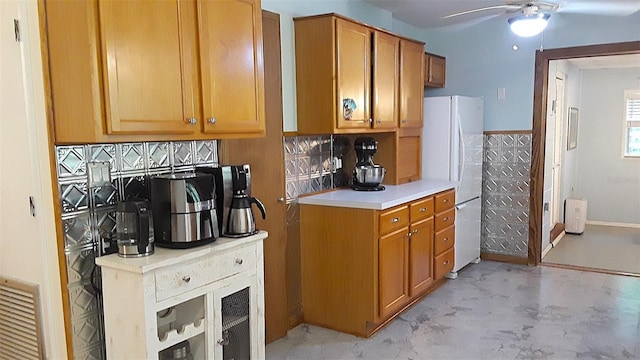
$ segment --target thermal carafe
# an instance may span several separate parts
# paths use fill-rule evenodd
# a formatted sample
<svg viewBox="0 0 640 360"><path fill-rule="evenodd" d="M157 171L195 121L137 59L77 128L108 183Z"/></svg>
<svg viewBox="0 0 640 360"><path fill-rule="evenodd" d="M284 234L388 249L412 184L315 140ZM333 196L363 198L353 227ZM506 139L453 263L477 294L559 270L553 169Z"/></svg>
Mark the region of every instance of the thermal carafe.
<svg viewBox="0 0 640 360"><path fill-rule="evenodd" d="M219 236L218 219L215 203L215 186L212 174L194 173L177 173L173 174L155 176L150 178L150 189L152 208L156 220L154 221L155 241L158 246L172 248L188 248L212 242Z"/></svg>
<svg viewBox="0 0 640 360"><path fill-rule="evenodd" d="M118 202L116 212L116 232L118 251L118 255L122 257L137 257L146 256L154 253L154 239L153 220L151 208L149 201L145 199L130 199Z"/></svg>

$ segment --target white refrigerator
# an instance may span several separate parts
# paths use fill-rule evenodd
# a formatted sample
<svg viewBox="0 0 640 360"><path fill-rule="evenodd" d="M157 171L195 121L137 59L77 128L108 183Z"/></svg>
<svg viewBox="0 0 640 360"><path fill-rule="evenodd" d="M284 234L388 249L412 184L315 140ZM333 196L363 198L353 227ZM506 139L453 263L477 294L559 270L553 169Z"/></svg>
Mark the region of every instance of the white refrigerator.
<svg viewBox="0 0 640 360"><path fill-rule="evenodd" d="M452 272L447 275L448 278L455 279L459 270L472 262L476 263L480 261L481 228L481 204L482 182L484 101L481 97L445 96L441 97L425 97L424 102L424 121L422 137L422 179L450 180L456 183L455 253L454 267Z"/></svg>

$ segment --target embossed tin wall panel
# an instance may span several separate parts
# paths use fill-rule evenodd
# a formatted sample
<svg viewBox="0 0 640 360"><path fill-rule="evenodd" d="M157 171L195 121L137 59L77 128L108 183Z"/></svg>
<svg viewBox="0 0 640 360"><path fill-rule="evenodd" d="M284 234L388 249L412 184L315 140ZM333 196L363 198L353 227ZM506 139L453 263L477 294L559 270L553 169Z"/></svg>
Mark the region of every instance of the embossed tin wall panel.
<svg viewBox="0 0 640 360"><path fill-rule="evenodd" d="M531 150L531 134L512 134L504 133L486 135L484 139L485 143L483 173L482 243L481 252L522 257L527 257L528 253L529 193Z"/></svg>
<svg viewBox="0 0 640 360"><path fill-rule="evenodd" d="M218 160L217 140L199 141L102 144L56 146L56 165L62 212L61 220L64 236L68 296L70 303L74 355L76 359L105 359L101 300L91 282L92 275L96 277L94 283L100 287L99 269L95 268L94 257L116 252L115 235L115 215L116 205L119 200L135 197L147 197L145 176L180 171L193 171L196 165L216 165ZM87 168L89 162L109 162L112 180L110 185L93 188L87 185Z"/></svg>
<svg viewBox="0 0 640 360"><path fill-rule="evenodd" d="M294 201L300 195L330 189L334 187L333 175L335 171L332 166L333 162L333 146L334 136L300 136L298 137L285 137L284 142L286 193L288 202Z"/></svg>

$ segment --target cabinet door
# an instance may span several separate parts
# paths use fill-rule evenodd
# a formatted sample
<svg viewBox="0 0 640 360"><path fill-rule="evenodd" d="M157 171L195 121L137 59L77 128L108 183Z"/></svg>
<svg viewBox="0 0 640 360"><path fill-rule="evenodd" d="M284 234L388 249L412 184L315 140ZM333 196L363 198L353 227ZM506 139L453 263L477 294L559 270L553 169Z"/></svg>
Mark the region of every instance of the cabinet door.
<svg viewBox="0 0 640 360"><path fill-rule="evenodd" d="M424 86L431 87L445 87L446 69L446 58L431 54L425 53L424 65L425 69L424 80Z"/></svg>
<svg viewBox="0 0 640 360"><path fill-rule="evenodd" d="M264 72L262 46L261 8L259 0L204 1L198 1L198 11L201 57L202 89L204 121L204 131L220 134L229 133L264 133Z"/></svg>
<svg viewBox="0 0 640 360"><path fill-rule="evenodd" d="M410 296L413 297L419 294L423 291L427 289L433 280L433 275L432 271L433 265L432 261L433 257L433 248L432 244L434 235L434 221L432 217L426 219L411 225L410 229L409 252L409 288Z"/></svg>
<svg viewBox="0 0 640 360"><path fill-rule="evenodd" d="M390 315L395 313L405 304L408 298L408 269L407 265L408 247L408 228L404 228L385 236L381 237L379 241L379 313L381 318L385 318Z"/></svg>
<svg viewBox="0 0 640 360"><path fill-rule="evenodd" d="M373 33L374 44L373 55L373 92L372 105L373 127L392 129L396 127L398 112L398 96L399 77L399 53L400 43L399 38L377 31Z"/></svg>
<svg viewBox="0 0 640 360"><path fill-rule="evenodd" d="M220 287L216 287L213 291L213 303L212 314L214 327L213 336L213 341L207 351L207 359L264 359L264 322L259 314L263 309L263 304L258 304L259 298L256 276L236 275L220 282Z"/></svg>
<svg viewBox="0 0 640 360"><path fill-rule="evenodd" d="M371 32L367 27L340 19L336 19L336 25L337 57L336 61L337 73L337 112L336 116L337 122L336 126L340 129L361 128L370 128L370 89L371 67L370 63L371 43Z"/></svg>
<svg viewBox="0 0 640 360"><path fill-rule="evenodd" d="M400 127L422 127L423 121L423 103L424 87L422 79L424 75L423 58L424 54L423 45L411 41L403 40L400 43Z"/></svg>
<svg viewBox="0 0 640 360"><path fill-rule="evenodd" d="M198 76L196 54L195 7L193 1L112 1L100 0L99 5L99 16L103 59L104 89L107 134L148 134L193 133L199 129L193 122L199 112L199 97L197 92Z"/></svg>

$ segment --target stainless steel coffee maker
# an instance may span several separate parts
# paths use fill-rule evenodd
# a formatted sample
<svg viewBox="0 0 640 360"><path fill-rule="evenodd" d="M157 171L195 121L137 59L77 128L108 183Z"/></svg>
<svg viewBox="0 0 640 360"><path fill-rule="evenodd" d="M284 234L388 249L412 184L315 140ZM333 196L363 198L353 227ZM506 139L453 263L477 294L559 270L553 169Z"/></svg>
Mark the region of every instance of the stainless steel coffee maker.
<svg viewBox="0 0 640 360"><path fill-rule="evenodd" d="M140 257L150 255L154 253L154 239L153 220L151 206L148 200L144 199L130 199L118 202L116 212L116 234L118 250L118 255L122 257Z"/></svg>
<svg viewBox="0 0 640 360"><path fill-rule="evenodd" d="M252 217L246 216L234 215L233 225L234 229L229 229L230 217L232 210L232 205L237 193L241 191L246 197L246 200L236 199L235 206L251 211L251 199L255 200L257 205L259 201L251 196L251 172L249 164L243 164L241 165L225 165L217 167L196 167L196 172L213 174L216 186L216 205L218 212L220 234L223 236L235 237L246 236L257 231ZM237 222L241 219L247 220L246 225L241 225ZM233 213L236 214L240 213L238 207ZM264 206L260 204L259 209L264 210ZM246 206L246 201L249 201L249 206ZM240 193L237 197L241 197Z"/></svg>
<svg viewBox="0 0 640 360"><path fill-rule="evenodd" d="M252 207L252 204L256 204L261 213L263 219L267 218L264 206L259 200L246 194L247 187L245 167L241 166L232 166L231 170L233 189L233 196L232 198L224 236L233 237L240 237L249 236L257 233Z"/></svg>
<svg viewBox="0 0 640 360"><path fill-rule="evenodd" d="M219 236L218 218L215 203L215 185L212 174L193 173L178 173L173 174L154 176L150 178L150 189L152 209L155 217L154 226L156 244L161 247L176 248L188 248L201 245L215 241Z"/></svg>

